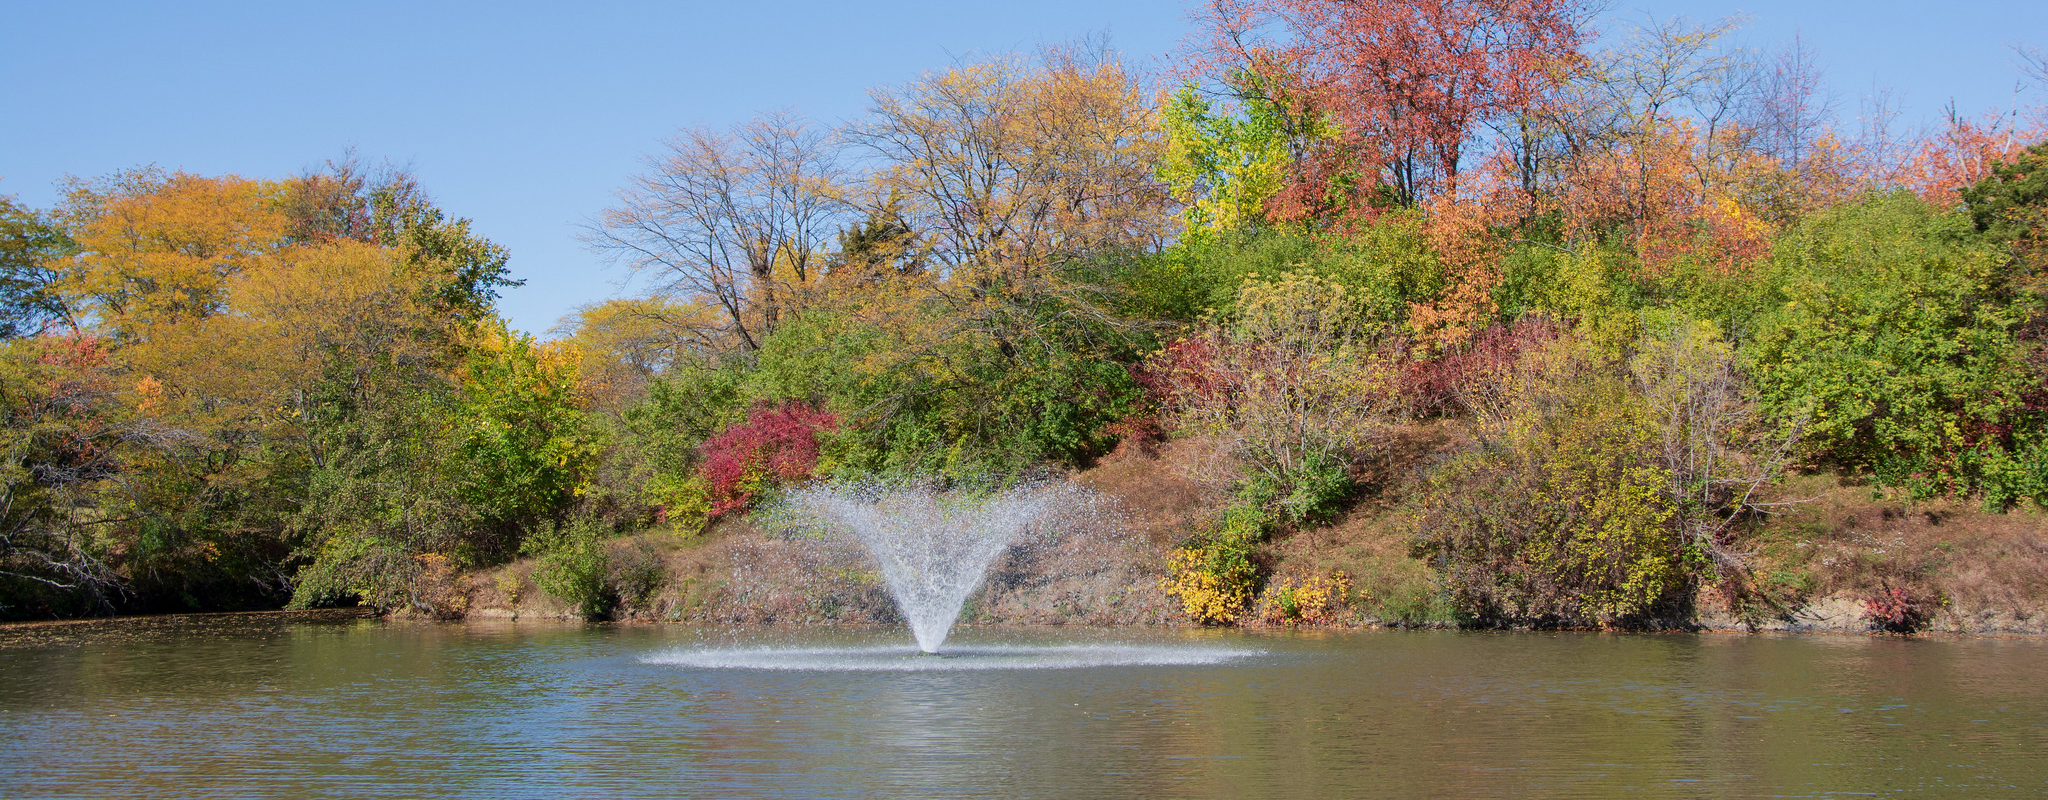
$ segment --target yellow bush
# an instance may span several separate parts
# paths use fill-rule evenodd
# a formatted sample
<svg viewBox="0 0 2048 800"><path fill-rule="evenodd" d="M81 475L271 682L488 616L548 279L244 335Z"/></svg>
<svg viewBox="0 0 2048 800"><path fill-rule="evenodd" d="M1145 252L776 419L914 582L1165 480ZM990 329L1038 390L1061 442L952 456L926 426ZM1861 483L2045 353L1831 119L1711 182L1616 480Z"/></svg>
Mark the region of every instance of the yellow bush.
<svg viewBox="0 0 2048 800"><path fill-rule="evenodd" d="M1269 588L1264 597L1264 618L1268 623L1289 625L1300 624L1327 624L1335 621L1338 612L1347 605L1352 583L1347 573L1336 570L1328 576L1313 577L1296 584L1284 581Z"/></svg>
<svg viewBox="0 0 2048 800"><path fill-rule="evenodd" d="M1244 613L1252 598L1256 577L1255 569L1241 548L1222 543L1177 548L1169 558L1167 579L1162 584L1167 594L1178 598L1189 616L1204 624L1234 625Z"/></svg>

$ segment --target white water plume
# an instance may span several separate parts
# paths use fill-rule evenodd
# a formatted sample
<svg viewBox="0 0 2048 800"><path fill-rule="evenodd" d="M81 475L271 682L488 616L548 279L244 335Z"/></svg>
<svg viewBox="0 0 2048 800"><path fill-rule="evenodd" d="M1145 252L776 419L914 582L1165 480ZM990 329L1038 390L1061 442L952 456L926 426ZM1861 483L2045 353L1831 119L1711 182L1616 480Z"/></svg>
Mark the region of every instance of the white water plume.
<svg viewBox="0 0 2048 800"><path fill-rule="evenodd" d="M919 488L810 488L791 493L788 510L849 529L873 557L900 612L908 622L920 650L936 654L959 616L964 602L981 583L988 568L1005 549L1029 535L1049 530L1071 513L1091 506L1092 495L1082 488L1064 482L1023 485L985 494L951 493Z"/></svg>
<svg viewBox="0 0 2048 800"><path fill-rule="evenodd" d="M1201 666L1227 664L1264 655L1264 651L1244 648L1158 644L1069 644L1048 646L990 645L960 647L949 651L948 657L936 658L902 646L777 646L686 649L643 657L642 663L703 669L852 672L934 672L1063 669L1145 666Z"/></svg>

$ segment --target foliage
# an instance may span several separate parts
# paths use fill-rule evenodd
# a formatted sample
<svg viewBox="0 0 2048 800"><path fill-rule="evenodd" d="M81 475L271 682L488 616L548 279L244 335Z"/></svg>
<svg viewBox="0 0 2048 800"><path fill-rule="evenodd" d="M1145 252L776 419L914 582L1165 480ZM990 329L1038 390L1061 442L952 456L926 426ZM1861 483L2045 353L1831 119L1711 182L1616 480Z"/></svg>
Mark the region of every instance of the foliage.
<svg viewBox="0 0 2048 800"><path fill-rule="evenodd" d="M1413 510L1416 551L1444 574L1447 590L1460 611L1486 621L1536 620L1577 624L1614 621L1653 612L1688 581L1697 555L1677 529L1669 496L1670 473L1656 458L1659 430L1644 403L1613 370L1581 344L1566 339L1528 357L1508 403L1488 425L1485 446L1459 456L1430 475Z"/></svg>
<svg viewBox="0 0 2048 800"><path fill-rule="evenodd" d="M1168 197L1154 176L1162 141L1153 98L1112 51L1083 44L1047 47L1035 58L1009 56L970 61L922 77L904 86L873 91L870 117L847 131L853 142L882 160L872 195L894 201L902 228L919 235L921 248L937 271L985 288L999 281L1039 281L1043 269L1079 255L1146 246L1164 236L1169 218Z"/></svg>
<svg viewBox="0 0 2048 800"><path fill-rule="evenodd" d="M1396 375L1381 332L1362 321L1354 297L1347 287L1309 275L1289 274L1270 283L1249 281L1240 291L1236 312L1230 322L1211 322L1167 348L1147 363L1160 404L1183 430L1220 437L1249 474L1258 500L1296 520L1325 512L1351 489L1346 467L1378 446L1399 405Z"/></svg>
<svg viewBox="0 0 2048 800"><path fill-rule="evenodd" d="M535 583L543 592L574 607L587 620L608 620L620 607L642 605L669 580L659 557L643 547L614 547L605 542L609 530L589 519L579 519L528 539L525 552L538 557L534 574Z"/></svg>
<svg viewBox="0 0 2048 800"><path fill-rule="evenodd" d="M1245 99L1238 115L1218 111L1191 83L1177 90L1162 110L1165 141L1158 172L1176 200L1182 203L1183 242L1200 242L1218 234L1261 228L1267 217L1267 204L1282 191L1291 161L1289 122L1281 109L1249 85L1236 92ZM1233 75L1240 85L1258 82L1256 73L1242 69ZM1335 130L1319 129L1307 135L1333 136Z"/></svg>
<svg viewBox="0 0 2048 800"><path fill-rule="evenodd" d="M477 558L489 563L517 551L518 536L564 518L588 478L600 446L579 393L576 370L580 360L573 348L561 343L537 343L529 336L512 333L498 323L485 327L469 345L469 355L461 373L454 422L458 437L454 456L460 467L459 495L477 513L497 540L473 539Z"/></svg>
<svg viewBox="0 0 2048 800"><path fill-rule="evenodd" d="M1291 625L1306 624L1327 624L1335 621L1338 610L1345 605L1352 586L1349 576L1340 570L1327 576L1313 576L1298 583L1282 582L1269 586L1264 595L1265 621L1271 624Z"/></svg>
<svg viewBox="0 0 2048 800"><path fill-rule="evenodd" d="M1207 33L1162 91L1099 42L964 60L872 94L871 112L835 130L777 113L725 130L686 130L664 146L588 233L592 245L653 279L650 293L583 308L546 342L497 319L511 254L429 199L412 174L346 157L282 180L141 168L72 184L56 210L0 204L0 616L348 603L441 616L463 611L463 573L524 554L540 558L543 587L596 618L642 603L665 577L658 557L626 536L656 523L691 532L788 484L828 475L990 483L1087 467L1127 436L1197 438L1221 446L1233 496L1225 520L1173 551L1165 588L1195 620L1313 622L1336 612L1341 578L1264 583L1267 535L1326 523L1361 500L1406 509L1416 555L1398 570L1352 569L1384 619L1609 624L1680 609L1690 587L1759 583L1737 538L1792 463L1920 496L1971 496L1996 509L2048 502L2048 208L2040 121L1962 116L1913 140L1838 131L1810 52L1732 47L1736 21L1648 20L1591 44L1589 8L1572 0L1225 0L1203 11ZM1874 618L1905 621L1917 599L1873 597Z"/></svg>
<svg viewBox="0 0 2048 800"><path fill-rule="evenodd" d="M762 490L811 479L819 467L821 433L831 432L838 424L837 417L800 402L787 402L778 406L757 405L744 420L705 440L699 448L701 458L698 473L709 501L709 516L717 516L746 508Z"/></svg>
<svg viewBox="0 0 2048 800"><path fill-rule="evenodd" d="M71 322L69 310L54 287L62 259L70 255L75 246L63 228L45 215L20 205L11 197L0 195L0 340L39 334Z"/></svg>
<svg viewBox="0 0 2048 800"><path fill-rule="evenodd" d="M1783 423L1804 420L1812 454L1849 468L1869 469L1881 484L1905 488L1919 496L1984 492L1988 502L2000 506L2019 498L2046 499L2030 465L2042 465L2042 412L2024 400L2040 379L2024 363L2016 333L2038 301L2012 293L2009 256L1999 245L1976 236L1967 215L1936 210L1912 195L1895 194L1821 213L1779 241L1773 260L1779 303L1761 321L1747 352L1757 374L1757 390L1764 412Z"/></svg>
<svg viewBox="0 0 2048 800"><path fill-rule="evenodd" d="M0 619L51 613L82 613L109 609L126 594L109 541L93 534L90 523L106 518L106 511L95 499L98 492L117 483L124 464L117 447L141 433L134 419L115 405L113 387L98 370L108 356L103 342L89 337L8 342L0 361L0 489Z"/></svg>
<svg viewBox="0 0 2048 800"><path fill-rule="evenodd" d="M609 618L620 599L615 588L607 583L609 558L601 538L603 532L584 523L560 528L548 535L535 536L528 541L528 550L539 555L534 580L542 592L570 604L586 619L600 620Z"/></svg>
<svg viewBox="0 0 2048 800"><path fill-rule="evenodd" d="M1567 0L1459 0L1435 2L1292 0L1234 0L1215 4L1209 23L1211 40L1207 56L1233 70L1246 69L1283 86L1295 97L1292 111L1306 115L1328 114L1342 137L1315 156L1334 167L1300 172L1300 177L1329 179L1349 172L1363 173L1364 189L1386 189L1398 205L1414 205L1456 182L1467 155L1468 144L1483 125L1508 119L1534 105L1577 60L1582 33L1576 6Z"/></svg>
<svg viewBox="0 0 2048 800"><path fill-rule="evenodd" d="M1865 616L1870 620L1873 629L1880 632L1905 635L1917 632L1926 626L1933 610L1940 604L1926 601L1905 588L1884 585L1863 600Z"/></svg>
<svg viewBox="0 0 2048 800"><path fill-rule="evenodd" d="M2048 140L2032 146L2016 158L1996 165L1977 183L1962 190L1959 195L1967 205L1977 229L1999 240L2012 241L2040 228L2043 208L2048 206L2048 172L2042 168L2048 165Z"/></svg>
<svg viewBox="0 0 2048 800"><path fill-rule="evenodd" d="M284 242L288 219L270 201L278 191L278 185L231 176L216 178L143 169L72 187L63 213L81 257L65 265L59 281L62 290L82 312L91 314L123 337L146 337L148 327L204 317L224 310L229 279Z"/></svg>
<svg viewBox="0 0 2048 800"><path fill-rule="evenodd" d="M1195 621L1207 625L1233 625L1245 614L1258 591L1259 571L1251 559L1252 552L1264 535L1264 512L1256 507L1239 505L1227 509L1219 529L1175 549L1168 560L1168 574L1162 583L1163 591L1180 601L1184 612Z"/></svg>

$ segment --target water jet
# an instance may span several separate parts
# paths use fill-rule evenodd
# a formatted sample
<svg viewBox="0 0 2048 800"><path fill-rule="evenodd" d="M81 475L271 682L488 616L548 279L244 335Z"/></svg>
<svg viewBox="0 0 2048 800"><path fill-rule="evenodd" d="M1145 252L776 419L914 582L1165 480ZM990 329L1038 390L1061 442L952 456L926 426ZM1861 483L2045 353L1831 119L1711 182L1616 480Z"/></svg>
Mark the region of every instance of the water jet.
<svg viewBox="0 0 2048 800"><path fill-rule="evenodd" d="M970 595L981 585L990 566L1005 549L1031 535L1046 532L1092 505L1092 495L1071 483L1029 483L985 493L951 492L915 487L813 487L791 493L786 507L798 515L851 532L869 552L922 653L937 654Z"/></svg>

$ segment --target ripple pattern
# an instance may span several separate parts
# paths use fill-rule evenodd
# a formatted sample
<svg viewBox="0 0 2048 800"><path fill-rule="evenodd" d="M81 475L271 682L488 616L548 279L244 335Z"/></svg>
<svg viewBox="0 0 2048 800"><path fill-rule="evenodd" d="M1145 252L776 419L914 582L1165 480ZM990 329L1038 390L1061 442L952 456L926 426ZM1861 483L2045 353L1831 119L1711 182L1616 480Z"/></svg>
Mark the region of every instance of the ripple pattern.
<svg viewBox="0 0 2048 800"><path fill-rule="evenodd" d="M1130 666L1197 666L1222 664L1263 655L1265 651L1213 646L1173 646L1122 644L1077 644L1069 645L994 645L953 647L939 655L925 654L917 648L897 645L834 647L740 647L673 650L645 657L643 663L702 669L875 672L916 672L1069 669Z"/></svg>

